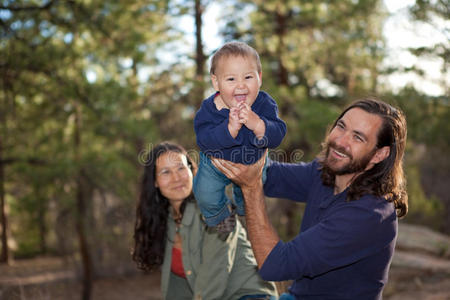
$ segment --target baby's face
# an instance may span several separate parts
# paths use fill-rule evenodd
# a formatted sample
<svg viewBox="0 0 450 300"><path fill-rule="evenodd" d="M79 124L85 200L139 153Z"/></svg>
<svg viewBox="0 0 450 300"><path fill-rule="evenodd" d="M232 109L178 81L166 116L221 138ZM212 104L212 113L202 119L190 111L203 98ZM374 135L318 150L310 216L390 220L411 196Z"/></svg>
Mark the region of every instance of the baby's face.
<svg viewBox="0 0 450 300"><path fill-rule="evenodd" d="M223 57L218 63L216 71L214 75L211 75L212 82L215 89L220 92L220 96L225 105L229 108L235 106L244 101L251 106L254 102L258 94L262 82L261 79L261 74L258 70L256 61L250 57L236 56L230 56L226 57Z"/></svg>

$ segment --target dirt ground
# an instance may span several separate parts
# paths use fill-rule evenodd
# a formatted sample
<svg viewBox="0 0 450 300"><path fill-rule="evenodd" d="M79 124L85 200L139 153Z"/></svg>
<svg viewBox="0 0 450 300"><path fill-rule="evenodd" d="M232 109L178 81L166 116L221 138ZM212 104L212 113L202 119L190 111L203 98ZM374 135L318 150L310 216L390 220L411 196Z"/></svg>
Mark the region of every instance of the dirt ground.
<svg viewBox="0 0 450 300"><path fill-rule="evenodd" d="M70 262L64 261L59 258L38 258L14 261L12 265L0 265L0 300L57 300L61 299L68 300L79 300L82 291L82 287L79 279L80 277ZM162 300L160 292L160 276L159 272L154 272L146 274L137 271L133 271L123 275L97 278L94 283L92 291L92 299L95 300L122 300L126 299L147 300Z"/></svg>
<svg viewBox="0 0 450 300"><path fill-rule="evenodd" d="M81 286L74 271L67 269L67 263L58 258L38 258L27 260L16 261L10 266L0 265L0 300L22 300L26 299L41 300L56 300L60 299L69 300L80 300ZM450 274L432 272L426 273L403 268L391 268L389 284L385 287L384 299L391 300L450 300ZM126 275L99 278L95 280L92 300L121 300L125 299L146 300L161 300L159 272L154 272L147 274L131 272Z"/></svg>

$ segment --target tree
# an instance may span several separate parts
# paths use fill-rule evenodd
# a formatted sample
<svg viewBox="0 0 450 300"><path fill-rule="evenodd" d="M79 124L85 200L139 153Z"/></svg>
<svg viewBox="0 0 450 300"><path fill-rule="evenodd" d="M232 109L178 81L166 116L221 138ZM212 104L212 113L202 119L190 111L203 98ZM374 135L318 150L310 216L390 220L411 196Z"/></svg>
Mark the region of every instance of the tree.
<svg viewBox="0 0 450 300"><path fill-rule="evenodd" d="M395 101L405 112L408 124L409 152L408 150L406 164L408 179L408 186L411 211L406 220L427 225L449 234L450 222L450 200L446 180L449 175L450 165L447 154L449 150L448 141L450 135L448 123L449 113L449 84L448 77L450 48L448 42L448 27L445 22L450 16L448 1L438 1L418 0L408 8L411 26L419 28L427 24L439 39L430 38L431 43L427 46L406 48L410 53L417 58L416 62L431 61L439 62L441 66L440 70L434 69L440 73L435 83L442 87L443 92L442 96L431 96L417 90L411 86L407 86L394 95L389 92L387 96ZM411 67L394 69L388 71L400 73L412 73L420 78L426 79L427 73L420 64L415 64Z"/></svg>
<svg viewBox="0 0 450 300"><path fill-rule="evenodd" d="M92 258L101 251L91 252L94 230L87 230L96 220L93 213L94 193L104 194L106 187L110 194L120 196L122 202L132 201L140 165L136 155L142 148L146 139L157 136L157 131L148 106L153 107L155 101L142 91L152 92L139 77L144 68L157 62L158 45L171 40L167 35L168 27L165 18L167 4L160 1L137 1L114 2L94 1L86 2L64 1L49 1L39 6L26 1L2 2L0 20L2 40L0 44L0 67L2 71L1 114L3 121L1 131L7 136L14 136L15 140L2 138L1 153L1 168L9 161L7 188L4 193L12 199L12 213L31 216L33 201L27 201L28 205L21 205L21 199L33 197L38 175L47 178L39 188L45 198L61 211L47 211L50 220L58 219L63 213L67 220L75 220L70 226L78 228L79 252L83 258L83 299L90 299L95 263L101 262ZM45 222L46 217L42 214L39 219ZM24 227L17 235L30 228ZM2 188L6 179L1 177ZM46 227L56 227L54 222ZM28 178L36 178L29 183ZM128 251L128 245L123 246Z"/></svg>
<svg viewBox="0 0 450 300"><path fill-rule="evenodd" d="M204 96L204 88L205 68L205 64L206 58L203 49L204 48L202 34L203 25L202 18L205 7L200 0L195 0L195 25L196 47L195 55L196 67L196 81L198 82L199 88L195 93L196 96Z"/></svg>
<svg viewBox="0 0 450 300"><path fill-rule="evenodd" d="M1 240L2 250L0 256L0 262L5 263L9 263L10 255L9 256L8 237L8 224L6 212L5 193L5 171L3 157L3 147L2 138L0 141L0 207L1 229L2 229L1 236ZM0 121L2 132L2 136L4 137L3 133L5 130L5 113L3 109L0 113Z"/></svg>
<svg viewBox="0 0 450 300"><path fill-rule="evenodd" d="M448 41L450 37L449 34L449 28L443 25L450 17L450 10L448 1L444 0L437 1L423 0L418 0L409 9L413 22L417 24L424 23L430 24L433 28L443 36L443 42L439 42L429 47L411 48L409 49L412 54L421 57L436 58L442 60L441 77L443 79L441 83L448 95L450 81L444 79L449 75L448 74L450 67L450 63L449 59L450 55L450 47ZM417 74L421 74L420 70Z"/></svg>
<svg viewBox="0 0 450 300"><path fill-rule="evenodd" d="M432 97L419 92L412 87L406 87L397 94L388 96L404 111L408 125L408 148L406 154L406 163L410 209L406 220L432 227L448 234L450 223L450 198L448 194L448 185L447 180L450 168L450 161L447 154L450 150L448 142L450 135L450 128L447 123L450 116L450 111L448 107L448 97Z"/></svg>

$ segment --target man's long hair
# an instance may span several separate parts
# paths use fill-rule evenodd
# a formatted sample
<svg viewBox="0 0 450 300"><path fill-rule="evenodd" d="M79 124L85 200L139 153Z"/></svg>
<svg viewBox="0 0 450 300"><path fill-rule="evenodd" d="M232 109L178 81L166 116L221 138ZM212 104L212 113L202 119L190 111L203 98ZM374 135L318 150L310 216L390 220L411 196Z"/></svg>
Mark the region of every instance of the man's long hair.
<svg viewBox="0 0 450 300"><path fill-rule="evenodd" d="M385 146L390 148L389 156L382 161L376 164L370 169L357 176L352 182L347 191L347 199L350 201L355 200L366 194L371 194L377 196L383 197L388 201L394 203L398 216L402 217L407 214L408 208L408 196L406 190L406 182L403 170L403 159L406 142L407 130L406 121L402 112L398 109L390 105L376 99L368 98L356 101L346 108L336 120L330 129L328 135L333 129L346 112L354 108L359 108L371 114L377 115L382 118L382 124L378 133L376 148L379 149ZM322 150L318 157L318 161L322 167L322 180L325 185L334 186L335 180L335 174L328 168L324 167L324 163L326 159L327 143L322 144Z"/></svg>

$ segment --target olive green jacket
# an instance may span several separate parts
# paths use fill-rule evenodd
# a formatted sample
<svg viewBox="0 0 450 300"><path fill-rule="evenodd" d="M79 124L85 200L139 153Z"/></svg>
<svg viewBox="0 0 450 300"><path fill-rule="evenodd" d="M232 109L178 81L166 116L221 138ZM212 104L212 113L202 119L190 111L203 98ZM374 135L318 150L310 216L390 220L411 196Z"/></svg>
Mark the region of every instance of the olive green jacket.
<svg viewBox="0 0 450 300"><path fill-rule="evenodd" d="M234 231L229 234L225 241L221 240L216 232L207 228L201 218L200 211L196 203L187 203L180 228L180 233L182 240L182 259L188 285L192 291L192 299L200 299L209 300L213 299L228 300L234 300L246 295L262 294L277 295L276 288L272 282L266 282L262 280L257 271L257 265L245 230L238 220ZM161 287L163 298L167 298L169 288L172 296L174 291L184 290L170 284L170 278L174 276L171 272L172 249L176 228L174 219L170 216L168 222L168 229L164 260L162 267ZM180 295L177 299L184 299L186 295ZM190 293L189 288L181 293Z"/></svg>

